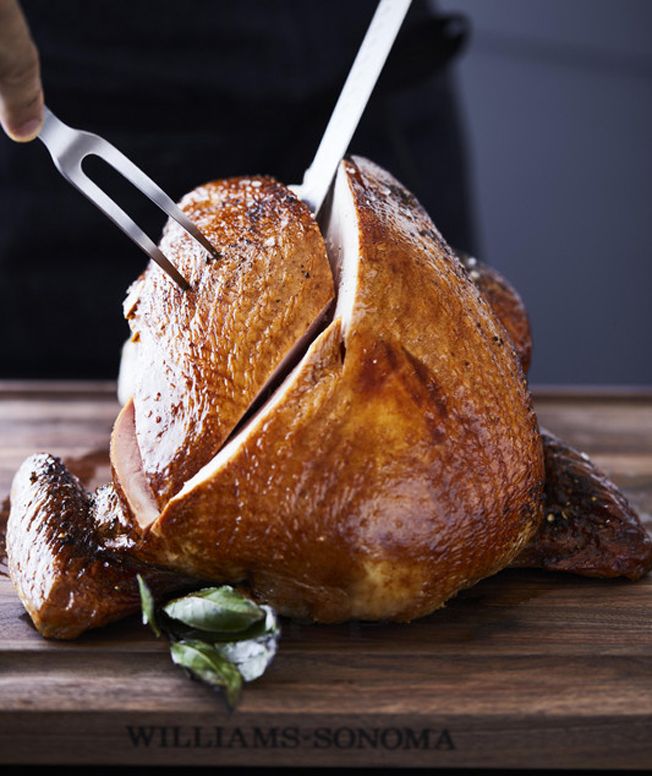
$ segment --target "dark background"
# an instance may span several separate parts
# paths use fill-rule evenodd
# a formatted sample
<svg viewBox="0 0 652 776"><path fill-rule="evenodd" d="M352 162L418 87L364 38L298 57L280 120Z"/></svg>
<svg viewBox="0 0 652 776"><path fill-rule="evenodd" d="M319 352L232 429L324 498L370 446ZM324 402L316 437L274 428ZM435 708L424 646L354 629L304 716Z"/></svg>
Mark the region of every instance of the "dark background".
<svg viewBox="0 0 652 776"><path fill-rule="evenodd" d="M64 121L106 137L152 177L175 199L204 181L235 175L270 174L287 183L299 183L315 152L342 85L377 4L375 0L308 2L304 0L156 0L21 0L41 57L46 104ZM144 254L58 174L41 143L16 144L0 136L0 283L5 291L0 308L0 377L105 378L116 375L121 345L129 332L120 312L126 289L144 267ZM461 49L466 25L437 16L428 0L415 0L350 148L389 169L418 195L453 245L472 250L473 238L466 184L462 136L447 62ZM157 240L164 220L160 211L92 157L84 162L84 170L107 190L148 234Z"/></svg>
<svg viewBox="0 0 652 776"><path fill-rule="evenodd" d="M385 166L418 195L451 245L474 252L503 271L524 296L531 317L535 341L532 380L539 383L651 383L652 275L648 234L652 188L652 43L652 1L633 0L414 0L413 10L351 147ZM128 154L175 198L206 179L235 174L272 173L289 183L297 182L311 158L374 7L374 0L311 2L291 0L158 1L155 14L146 0L23 0L42 57L47 102L66 122L100 133ZM40 142L19 148L3 137L0 141L0 283L4 293L0 311L0 377L112 377L117 371L120 344L127 331L120 308L125 289L145 264L142 254L58 175ZM163 222L158 211L106 179L136 220L156 238ZM472 33L458 20L441 14L466 13Z"/></svg>
<svg viewBox="0 0 652 776"><path fill-rule="evenodd" d="M534 382L609 383L652 383L652 1L638 0L444 0L439 7L468 13L473 25L472 42L455 70L467 126L479 252L512 280L526 300L534 330L534 356L531 378Z"/></svg>

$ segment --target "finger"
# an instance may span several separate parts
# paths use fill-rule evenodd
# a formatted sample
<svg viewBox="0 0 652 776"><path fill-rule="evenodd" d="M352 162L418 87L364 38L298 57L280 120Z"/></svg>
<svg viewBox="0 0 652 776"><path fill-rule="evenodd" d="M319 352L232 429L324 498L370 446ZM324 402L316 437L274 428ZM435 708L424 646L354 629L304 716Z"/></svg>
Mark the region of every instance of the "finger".
<svg viewBox="0 0 652 776"><path fill-rule="evenodd" d="M32 40L26 21L16 0L0 0L0 124L11 138L20 142L26 142L35 138L40 131L43 121L43 99L38 52Z"/></svg>

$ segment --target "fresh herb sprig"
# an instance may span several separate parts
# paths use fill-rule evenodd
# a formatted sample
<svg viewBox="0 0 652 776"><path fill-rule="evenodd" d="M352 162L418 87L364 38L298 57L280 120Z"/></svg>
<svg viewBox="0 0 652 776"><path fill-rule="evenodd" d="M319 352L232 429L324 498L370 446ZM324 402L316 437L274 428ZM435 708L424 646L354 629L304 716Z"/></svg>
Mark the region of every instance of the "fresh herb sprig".
<svg viewBox="0 0 652 776"><path fill-rule="evenodd" d="M169 642L172 661L191 676L224 693L228 705L232 708L237 704L244 682L250 682L262 675L276 654L280 632L277 617L271 607L257 604L230 586L205 588L174 599L157 609L151 591L142 577L138 575L143 623L149 626L157 637L166 636Z"/></svg>

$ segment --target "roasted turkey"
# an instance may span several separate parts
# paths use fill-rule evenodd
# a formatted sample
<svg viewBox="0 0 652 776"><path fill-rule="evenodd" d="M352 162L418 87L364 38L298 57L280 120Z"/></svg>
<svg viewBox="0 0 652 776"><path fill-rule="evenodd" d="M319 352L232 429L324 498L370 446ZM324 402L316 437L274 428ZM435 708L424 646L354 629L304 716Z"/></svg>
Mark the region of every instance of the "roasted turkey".
<svg viewBox="0 0 652 776"><path fill-rule="evenodd" d="M451 251L415 198L387 172L357 156L341 164L322 228L289 189L268 177L237 178L204 185L185 197L181 205L221 253L212 261L173 223L168 225L161 246L190 281L191 290L182 293L152 264L130 289L124 309L132 331L120 378L125 402L110 439L113 482L90 495L58 459L42 454L27 459L14 478L6 543L11 579L36 626L45 637L69 638L129 614L138 606L135 573L143 573L158 596L203 581L239 583L287 616L326 622L361 619L411 620L434 611L457 592L513 563L638 578L652 567L652 543L624 499L593 467L581 469L582 486L570 497L560 473L575 453L539 431L526 383L531 347L527 317L517 294L493 269ZM562 491L565 499L578 497L573 526L553 535L543 515ZM610 529L606 535L595 502L581 502L593 488L609 501ZM586 562L586 535L594 563Z"/></svg>

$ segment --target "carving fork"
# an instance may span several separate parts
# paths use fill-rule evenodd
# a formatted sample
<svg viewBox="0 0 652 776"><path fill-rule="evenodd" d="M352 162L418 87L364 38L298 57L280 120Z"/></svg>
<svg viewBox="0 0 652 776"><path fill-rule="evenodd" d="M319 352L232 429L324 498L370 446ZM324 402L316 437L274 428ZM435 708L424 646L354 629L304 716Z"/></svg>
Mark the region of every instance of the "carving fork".
<svg viewBox="0 0 652 776"><path fill-rule="evenodd" d="M176 221L215 258L219 258L219 254L201 232L160 187L122 153L106 140L96 134L72 128L60 120L46 106L44 124L38 138L46 145L57 168L64 177L94 204L127 235L185 291L190 285L173 264L156 245L116 203L95 183L83 172L81 164L86 156L97 155L122 175L169 216Z"/></svg>

